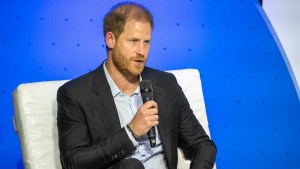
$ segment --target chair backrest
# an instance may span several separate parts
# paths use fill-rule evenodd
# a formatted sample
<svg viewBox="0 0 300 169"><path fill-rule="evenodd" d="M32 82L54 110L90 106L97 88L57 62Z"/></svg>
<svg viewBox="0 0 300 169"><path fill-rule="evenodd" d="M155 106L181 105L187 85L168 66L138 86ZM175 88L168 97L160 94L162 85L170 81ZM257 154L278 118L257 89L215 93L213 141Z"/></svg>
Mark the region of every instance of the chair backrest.
<svg viewBox="0 0 300 169"><path fill-rule="evenodd" d="M19 85L13 93L14 111L14 119L15 129L18 134L21 146L24 166L27 169L61 169L61 166L59 158L58 139L56 120L57 110L56 95L57 89L68 80L62 81L53 81L30 83ZM202 90L199 72L195 69L183 69L179 70L167 71L173 73L176 77L190 103L191 107L194 111L195 115L206 131L209 134L208 124ZM181 169L185 169L189 168L189 162L182 157L181 153L179 153L178 168Z"/></svg>

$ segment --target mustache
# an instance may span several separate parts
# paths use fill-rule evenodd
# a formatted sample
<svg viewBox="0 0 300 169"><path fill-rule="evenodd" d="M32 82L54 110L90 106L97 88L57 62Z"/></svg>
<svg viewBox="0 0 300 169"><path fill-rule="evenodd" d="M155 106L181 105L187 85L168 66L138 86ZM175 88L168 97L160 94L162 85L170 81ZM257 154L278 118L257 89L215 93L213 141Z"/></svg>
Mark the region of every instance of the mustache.
<svg viewBox="0 0 300 169"><path fill-rule="evenodd" d="M136 60L145 62L146 61L146 57L144 56L139 55L137 56L132 56L132 60Z"/></svg>

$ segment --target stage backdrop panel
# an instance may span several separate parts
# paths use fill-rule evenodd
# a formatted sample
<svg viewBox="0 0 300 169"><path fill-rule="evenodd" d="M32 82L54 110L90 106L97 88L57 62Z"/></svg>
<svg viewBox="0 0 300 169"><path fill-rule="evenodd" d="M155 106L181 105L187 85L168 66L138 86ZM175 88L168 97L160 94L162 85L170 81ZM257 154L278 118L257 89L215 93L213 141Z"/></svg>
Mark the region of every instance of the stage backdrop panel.
<svg viewBox="0 0 300 169"><path fill-rule="evenodd" d="M261 13L262 8L256 0L161 0L135 0L149 8L154 13L155 25L151 45L151 51L147 65L159 69L166 70L188 68L197 68L201 74L203 89L211 135L218 148L217 161L217 169L291 169L300 168L300 103L290 74L280 51ZM102 20L106 11L114 4L121 1L115 0L91 1L77 0L52 1L48 0L26 1L2 0L0 4L0 78L0 150L0 169L23 169L21 152L17 135L14 131L12 120L13 115L12 92L19 84L31 82L70 79L77 77L94 69L106 58L105 45L102 30Z"/></svg>

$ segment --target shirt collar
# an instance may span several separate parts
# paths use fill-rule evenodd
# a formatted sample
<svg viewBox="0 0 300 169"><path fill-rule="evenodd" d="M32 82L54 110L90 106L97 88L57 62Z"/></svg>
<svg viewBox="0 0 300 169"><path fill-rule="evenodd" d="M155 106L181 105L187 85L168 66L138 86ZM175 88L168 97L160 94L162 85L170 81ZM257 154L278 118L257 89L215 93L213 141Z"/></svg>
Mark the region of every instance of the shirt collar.
<svg viewBox="0 0 300 169"><path fill-rule="evenodd" d="M109 85L111 89L112 95L114 97L118 95L120 93L122 93L122 91L120 90L112 79L108 72L108 70L106 68L106 60L103 65L104 72ZM140 87L138 87L134 92L132 95L138 95L140 92ZM142 79L141 75L139 75L139 76L139 80L141 83Z"/></svg>

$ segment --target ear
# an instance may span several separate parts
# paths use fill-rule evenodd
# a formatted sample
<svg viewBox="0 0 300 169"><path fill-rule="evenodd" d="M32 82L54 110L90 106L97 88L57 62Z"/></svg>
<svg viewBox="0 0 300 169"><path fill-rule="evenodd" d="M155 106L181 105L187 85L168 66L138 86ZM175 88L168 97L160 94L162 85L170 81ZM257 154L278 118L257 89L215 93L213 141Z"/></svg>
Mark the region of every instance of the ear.
<svg viewBox="0 0 300 169"><path fill-rule="evenodd" d="M114 34L111 32L107 32L105 36L105 39L107 47L112 49L112 47L113 49L116 42L116 40Z"/></svg>

